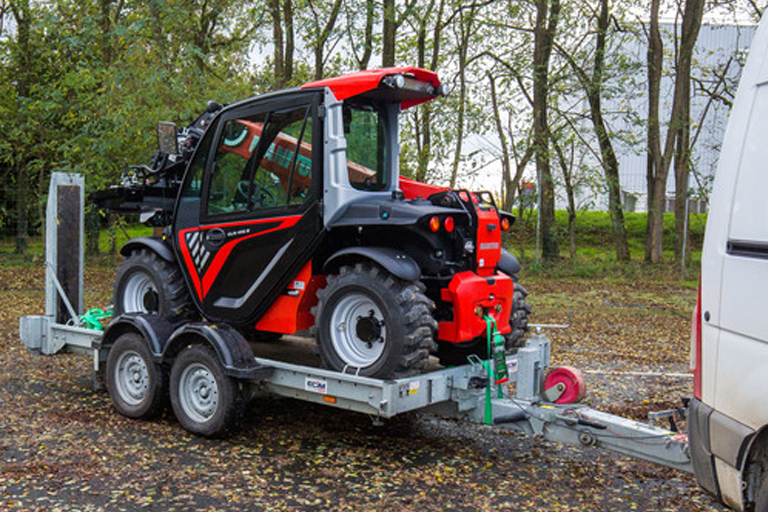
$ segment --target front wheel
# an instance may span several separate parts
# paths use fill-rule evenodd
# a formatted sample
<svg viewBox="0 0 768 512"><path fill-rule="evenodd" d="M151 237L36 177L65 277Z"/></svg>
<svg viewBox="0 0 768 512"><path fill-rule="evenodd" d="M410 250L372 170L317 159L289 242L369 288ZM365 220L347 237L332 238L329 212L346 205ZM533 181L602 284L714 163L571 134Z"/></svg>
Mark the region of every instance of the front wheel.
<svg viewBox="0 0 768 512"><path fill-rule="evenodd" d="M244 405L242 392L237 381L225 374L217 355L210 347L202 345L191 345L183 350L174 361L171 371L170 393L172 407L177 418L183 427L192 433L206 437L217 437L233 426Z"/></svg>
<svg viewBox="0 0 768 512"><path fill-rule="evenodd" d="M161 316L172 322L191 319L193 315L193 305L182 274L178 266L162 259L154 252L147 249L138 249L127 256L117 273L117 277L114 286L114 295L113 302L116 316L125 313L141 313Z"/></svg>
<svg viewBox="0 0 768 512"><path fill-rule="evenodd" d="M422 285L400 280L374 264L357 263L354 267L342 266L339 273L328 277L328 285L318 293L318 304L315 310L316 327L315 332L321 357L325 366L333 370L340 371L378 378L392 378L413 375L425 367L429 353L437 349L433 339L437 325L431 314L434 304L424 294Z"/></svg>

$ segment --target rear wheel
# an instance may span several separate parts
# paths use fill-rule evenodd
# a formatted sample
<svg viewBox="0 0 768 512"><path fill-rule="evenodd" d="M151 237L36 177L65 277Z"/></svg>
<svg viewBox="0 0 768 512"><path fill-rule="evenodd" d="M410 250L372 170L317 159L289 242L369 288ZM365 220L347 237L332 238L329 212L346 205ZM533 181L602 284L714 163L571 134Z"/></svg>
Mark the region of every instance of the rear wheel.
<svg viewBox="0 0 768 512"><path fill-rule="evenodd" d="M119 413L132 418L147 418L157 414L162 408L165 396L166 384L166 377L160 365L154 362L145 342L137 333L129 332L118 337L108 355L106 375L107 387L114 406Z"/></svg>
<svg viewBox="0 0 768 512"><path fill-rule="evenodd" d="M531 312L531 307L527 302L528 292L523 285L519 284L515 276L513 276L514 284L514 288L510 319L511 332L505 336L505 347L508 353L513 353L519 348L525 345L525 335L528 331L528 319Z"/></svg>
<svg viewBox="0 0 768 512"><path fill-rule="evenodd" d="M359 263L353 267L343 266L338 275L329 276L327 287L318 292L318 304L314 312L316 320L315 332L320 354L325 366L331 369L380 378L389 378L413 375L425 367L430 351L435 351L434 334L437 325L431 314L434 304L424 294L422 285L398 279L376 265Z"/></svg>
<svg viewBox="0 0 768 512"><path fill-rule="evenodd" d="M113 302L116 316L123 313L141 313L158 315L172 322L189 319L193 316L193 305L181 272L177 266L162 259L155 253L147 249L138 249L126 257L123 264L118 271L114 287Z"/></svg>
<svg viewBox="0 0 768 512"><path fill-rule="evenodd" d="M206 437L217 437L233 426L244 406L243 394L238 381L226 375L215 352L209 346L199 345L191 345L183 350L174 361L171 371L170 388L171 402L175 415L183 427L192 433Z"/></svg>

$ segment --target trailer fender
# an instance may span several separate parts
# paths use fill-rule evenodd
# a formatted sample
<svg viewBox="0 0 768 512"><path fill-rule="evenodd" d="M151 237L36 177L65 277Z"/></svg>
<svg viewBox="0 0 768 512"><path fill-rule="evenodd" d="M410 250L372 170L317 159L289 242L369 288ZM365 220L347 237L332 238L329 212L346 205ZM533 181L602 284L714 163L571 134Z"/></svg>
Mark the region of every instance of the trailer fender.
<svg viewBox="0 0 768 512"><path fill-rule="evenodd" d="M101 348L109 350L118 337L127 332L137 332L145 340L150 351L157 362L161 362L165 346L178 324L174 324L160 316L135 313L125 313L112 320L106 329L101 340Z"/></svg>
<svg viewBox="0 0 768 512"><path fill-rule="evenodd" d="M176 263L176 260L170 247L165 243L161 237L139 237L130 240L123 245L120 250L121 255L127 256L136 249L146 248L154 252L165 261L172 263Z"/></svg>
<svg viewBox="0 0 768 512"><path fill-rule="evenodd" d="M511 252L507 250L502 248L501 251L501 256L500 260L497 265L499 270L512 277L517 275L521 269L521 265L519 261Z"/></svg>
<svg viewBox="0 0 768 512"><path fill-rule="evenodd" d="M335 273L342 265L364 260L373 261L397 277L406 281L417 281L421 275L421 270L416 261L404 252L393 248L383 247L351 247L336 251L324 264L324 273Z"/></svg>
<svg viewBox="0 0 768 512"><path fill-rule="evenodd" d="M168 342L163 353L163 359L169 361L176 357L187 345L198 343L206 343L214 349L226 374L231 377L248 380L266 376L264 371L266 368L258 364L248 343L242 335L235 329L225 324L213 324L202 322L187 323L175 331Z"/></svg>

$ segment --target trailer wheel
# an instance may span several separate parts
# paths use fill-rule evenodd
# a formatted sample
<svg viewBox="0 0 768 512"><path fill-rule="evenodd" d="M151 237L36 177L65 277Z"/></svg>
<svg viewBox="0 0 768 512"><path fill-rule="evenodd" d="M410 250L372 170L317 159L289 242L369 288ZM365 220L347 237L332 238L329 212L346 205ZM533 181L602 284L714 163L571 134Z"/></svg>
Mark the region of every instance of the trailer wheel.
<svg viewBox="0 0 768 512"><path fill-rule="evenodd" d="M123 415L132 418L148 418L158 413L163 408L167 380L161 366L154 362L146 344L138 333L129 332L123 334L118 337L109 352L107 363L107 387L112 401L117 411Z"/></svg>
<svg viewBox="0 0 768 512"><path fill-rule="evenodd" d="M225 374L218 357L210 347L203 345L191 345L183 350L174 361L171 371L170 390L172 407L177 418L183 427L192 433L206 437L217 437L233 426L244 406L243 396L238 382Z"/></svg>
<svg viewBox="0 0 768 512"><path fill-rule="evenodd" d="M519 284L516 276L512 276L514 283L514 288L512 304L509 323L511 328L511 332L505 335L505 348L508 353L513 353L525 344L524 336L528 329L528 318L531 311L531 307L527 302L526 298L529 294L523 285Z"/></svg>
<svg viewBox="0 0 768 512"><path fill-rule="evenodd" d="M116 316L121 314L134 312L157 315L165 318L172 322L189 319L193 316L193 305L182 274L178 266L163 260L154 252L147 249L140 249L130 253L118 270L114 288L113 302Z"/></svg>
<svg viewBox="0 0 768 512"><path fill-rule="evenodd" d="M324 365L330 369L379 378L390 378L414 375L425 366L430 352L435 350L434 333L438 325L430 314L435 304L424 295L421 284L400 280L376 265L358 262L354 267L342 266L338 275L328 276L327 287L318 292L318 305L314 310L317 342Z"/></svg>

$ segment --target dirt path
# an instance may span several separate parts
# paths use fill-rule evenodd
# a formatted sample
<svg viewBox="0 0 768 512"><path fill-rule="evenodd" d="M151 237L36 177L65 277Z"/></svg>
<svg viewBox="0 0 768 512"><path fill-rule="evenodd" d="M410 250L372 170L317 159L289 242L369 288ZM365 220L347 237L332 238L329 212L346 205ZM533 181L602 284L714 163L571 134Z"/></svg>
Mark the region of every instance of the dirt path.
<svg viewBox="0 0 768 512"><path fill-rule="evenodd" d="M478 426L418 416L399 418L377 428L364 416L289 400L259 399L252 403L241 428L226 440L208 441L186 434L169 413L154 422L130 421L113 412L106 393L93 391L90 360L81 356L34 357L26 353L17 335L19 314L39 314L43 308L42 272L0 268L0 447L0 510L90 511L277 510L313 511L330 510L433 510L690 511L723 510L698 488L691 476L595 450L579 450ZM529 283L537 322L560 322L566 319L569 303L573 309L573 328L552 333L554 361L593 371L678 373L686 371L688 322L696 291L674 286L578 281L539 280ZM690 394L690 379L678 376L605 375L588 373L589 401L599 407L642 419L649 411L674 404L677 396ZM86 304L92 306L108 304L112 272L95 270L87 276Z"/></svg>

